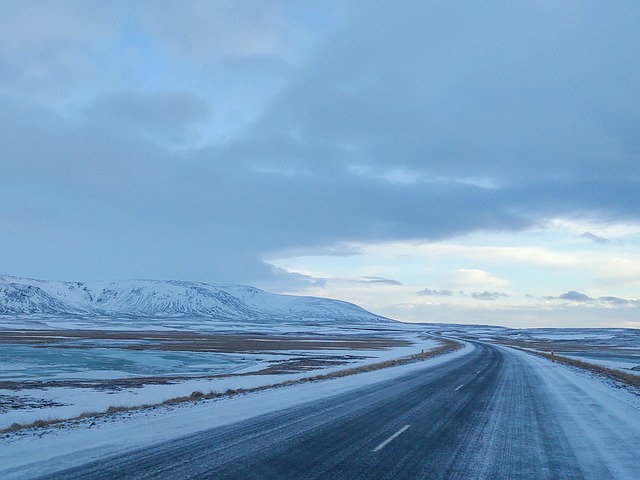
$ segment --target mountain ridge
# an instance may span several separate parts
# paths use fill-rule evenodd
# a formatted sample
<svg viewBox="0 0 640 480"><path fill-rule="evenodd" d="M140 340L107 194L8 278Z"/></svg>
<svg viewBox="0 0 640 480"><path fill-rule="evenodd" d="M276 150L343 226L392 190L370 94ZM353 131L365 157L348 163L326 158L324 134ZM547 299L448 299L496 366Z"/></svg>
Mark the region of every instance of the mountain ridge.
<svg viewBox="0 0 640 480"><path fill-rule="evenodd" d="M305 320L324 319L349 320L359 322L395 322L390 319L376 315L348 302L323 298L275 294L250 286L167 280L145 280L78 282L50 281L0 275L0 316L69 316L94 317L148 317L155 318L190 317L238 320L287 320L296 319Z"/></svg>

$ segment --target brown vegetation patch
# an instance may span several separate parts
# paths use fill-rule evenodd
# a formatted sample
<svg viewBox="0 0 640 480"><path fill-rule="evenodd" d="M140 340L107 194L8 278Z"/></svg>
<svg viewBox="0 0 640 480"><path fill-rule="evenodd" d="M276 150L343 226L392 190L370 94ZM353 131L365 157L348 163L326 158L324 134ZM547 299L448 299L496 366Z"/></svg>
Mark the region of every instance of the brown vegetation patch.
<svg viewBox="0 0 640 480"><path fill-rule="evenodd" d="M62 348L120 348L134 350L156 350L202 352L236 353L283 350L287 351L298 350L323 350L327 349L364 350L376 350L411 345L407 340L379 337L299 335L220 334L190 332L120 331L86 330L45 330L39 331L25 330L23 331L0 331L0 344L21 344ZM112 340L113 344L99 342ZM91 341L98 342L91 345Z"/></svg>

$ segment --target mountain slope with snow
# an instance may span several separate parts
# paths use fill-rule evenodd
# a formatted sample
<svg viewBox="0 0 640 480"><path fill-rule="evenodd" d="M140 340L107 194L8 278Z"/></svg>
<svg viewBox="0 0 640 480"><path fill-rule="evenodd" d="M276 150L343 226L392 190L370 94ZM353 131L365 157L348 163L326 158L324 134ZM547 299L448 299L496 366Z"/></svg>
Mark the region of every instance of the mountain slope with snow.
<svg viewBox="0 0 640 480"><path fill-rule="evenodd" d="M390 322L391 320L375 315L349 302L319 298L272 294L253 287L236 285L218 285L196 282L140 280L130 281L98 282L81 283L77 282L45 281L6 276L0 276L0 316L65 316L69 315L86 317L127 316L160 318L173 317L198 317L222 319L265 321L274 320L301 320L330 319L360 322Z"/></svg>

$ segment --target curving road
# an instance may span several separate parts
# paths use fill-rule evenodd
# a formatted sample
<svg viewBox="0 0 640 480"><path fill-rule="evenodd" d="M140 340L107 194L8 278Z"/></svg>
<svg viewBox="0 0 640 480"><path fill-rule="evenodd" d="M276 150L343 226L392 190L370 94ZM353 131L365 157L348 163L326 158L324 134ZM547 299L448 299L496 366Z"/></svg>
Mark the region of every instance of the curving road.
<svg viewBox="0 0 640 480"><path fill-rule="evenodd" d="M423 369L394 380L224 427L216 428L163 444L98 461L41 478L54 479L143 479L229 478L238 479L377 479L454 478L520 479L640 478L640 432L625 436L612 454L582 435L580 428L589 429L592 422L602 422L601 441L620 434L613 418L592 419L590 424L583 427L571 415L596 415L603 407L585 392L574 391L575 398L563 402L557 397L567 389L561 388L562 378L550 386L541 372L549 368L521 353L478 343L472 353L436 367Z"/></svg>

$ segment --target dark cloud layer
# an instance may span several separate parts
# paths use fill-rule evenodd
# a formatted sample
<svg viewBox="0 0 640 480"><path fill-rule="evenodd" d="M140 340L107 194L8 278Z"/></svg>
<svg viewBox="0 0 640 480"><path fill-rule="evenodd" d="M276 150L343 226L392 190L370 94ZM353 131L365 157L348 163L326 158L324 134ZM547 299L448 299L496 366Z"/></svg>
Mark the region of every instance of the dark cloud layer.
<svg viewBox="0 0 640 480"><path fill-rule="evenodd" d="M151 95L129 92L111 92L101 96L94 101L86 112L88 116L93 118L95 122L109 129L121 129L135 135L150 135L160 143L169 143L184 140L190 128L205 121L210 117L212 108L204 99L182 92L162 92Z"/></svg>
<svg viewBox="0 0 640 480"><path fill-rule="evenodd" d="M640 216L640 129L640 59L632 46L640 40L636 23L640 10L637 2L597 3L515 2L407 2L389 8L383 2L326 5L332 16L297 15L298 3L256 4L255 25L232 2L199 9L192 2L167 3L167 9L156 8L151 2L69 3L65 12L51 12L46 2L12 3L0 8L18 28L4 29L0 51L0 225L1 271L12 274L76 279L137 277L182 278L236 282L283 282L286 275L263 263L264 257L286 251L340 251L343 242L443 238L478 230L520 230L554 216L572 215L637 221ZM243 125L230 133L218 134L208 129L225 124ZM476 298L489 299L500 294L479 291ZM308 279L296 277L290 281L302 284Z"/></svg>

